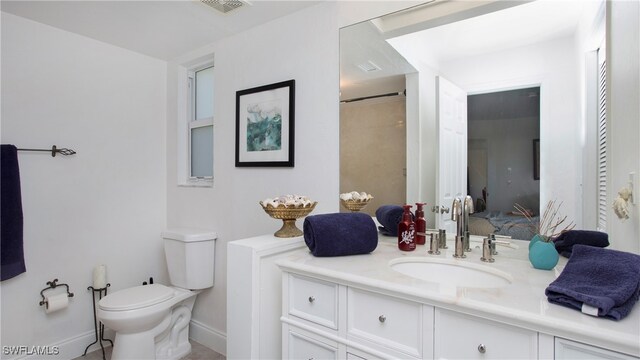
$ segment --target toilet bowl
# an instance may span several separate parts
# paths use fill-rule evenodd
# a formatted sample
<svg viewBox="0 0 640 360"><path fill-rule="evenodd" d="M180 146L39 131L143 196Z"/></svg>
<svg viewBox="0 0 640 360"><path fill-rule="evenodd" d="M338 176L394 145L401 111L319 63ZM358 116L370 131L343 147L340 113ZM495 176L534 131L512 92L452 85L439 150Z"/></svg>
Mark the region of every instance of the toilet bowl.
<svg viewBox="0 0 640 360"><path fill-rule="evenodd" d="M165 244L165 253L172 286L156 284L137 286L117 291L106 296L98 302L97 317L107 327L116 332L111 360L134 359L179 359L191 352L188 334L191 313L198 293L203 289L213 286L213 266L215 233L183 229L163 232Z"/></svg>

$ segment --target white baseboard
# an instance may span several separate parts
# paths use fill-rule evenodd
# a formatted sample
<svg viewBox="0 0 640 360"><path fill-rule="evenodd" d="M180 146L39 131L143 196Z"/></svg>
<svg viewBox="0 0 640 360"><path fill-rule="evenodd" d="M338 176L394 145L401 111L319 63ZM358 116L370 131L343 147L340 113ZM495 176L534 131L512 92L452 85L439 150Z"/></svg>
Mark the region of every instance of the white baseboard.
<svg viewBox="0 0 640 360"><path fill-rule="evenodd" d="M196 320L192 319L190 323L189 338L213 350L218 353L226 356L226 342L227 344L226 334L210 327Z"/></svg>
<svg viewBox="0 0 640 360"><path fill-rule="evenodd" d="M3 359L23 360L33 360L46 358L48 360L69 360L83 355L85 348L96 339L94 330L63 340L58 343L45 346L26 346L22 348L5 349L3 345ZM101 349L98 343L92 345L87 351L87 353ZM113 332L105 328L105 338L113 339ZM111 346L109 342L102 342L105 348ZM7 353L4 351L13 351L13 353Z"/></svg>
<svg viewBox="0 0 640 360"><path fill-rule="evenodd" d="M86 347L95 340L95 332L92 330L64 340L58 343L45 346L27 346L20 349L14 349L14 353L6 354L3 345L2 354L2 359L9 360L33 360L46 358L48 360L68 360L73 359L82 355ZM199 343L221 354L226 356L226 334L222 333L217 330L197 321L193 320L190 323L190 338ZM104 338L114 339L114 332L106 328ZM86 351L89 353L100 349L100 344L94 344ZM109 342L102 342L105 348L111 346ZM38 350L42 353L37 354Z"/></svg>

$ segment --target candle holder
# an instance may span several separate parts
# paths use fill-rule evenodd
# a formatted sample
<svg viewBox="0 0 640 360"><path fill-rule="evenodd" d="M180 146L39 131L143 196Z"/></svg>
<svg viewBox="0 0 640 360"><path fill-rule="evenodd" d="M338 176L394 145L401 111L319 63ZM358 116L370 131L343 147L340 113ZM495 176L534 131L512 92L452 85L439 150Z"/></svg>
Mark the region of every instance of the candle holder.
<svg viewBox="0 0 640 360"><path fill-rule="evenodd" d="M96 289L90 286L86 289L92 291L93 301L93 313L94 323L95 337L95 341L90 344L86 347L84 352L82 356L85 356L90 346L99 342L102 352L103 360L106 360L106 356L103 341L108 341L113 348L113 344L112 340L104 338L104 326L101 322L97 321L96 310L96 294L98 294L98 302L103 296L107 296L107 288L111 286L108 282L104 288Z"/></svg>

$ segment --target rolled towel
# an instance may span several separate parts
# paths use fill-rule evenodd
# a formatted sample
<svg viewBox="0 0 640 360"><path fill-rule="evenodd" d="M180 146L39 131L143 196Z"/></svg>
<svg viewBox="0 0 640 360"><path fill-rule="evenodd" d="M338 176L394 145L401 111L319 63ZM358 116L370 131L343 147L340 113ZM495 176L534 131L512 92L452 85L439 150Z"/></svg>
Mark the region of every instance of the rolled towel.
<svg viewBox="0 0 640 360"><path fill-rule="evenodd" d="M572 249L574 245L579 244L599 247L603 248L609 246L608 235L607 233L597 231L575 230L570 230L559 235L554 241L556 249L562 256L569 258L572 253Z"/></svg>
<svg viewBox="0 0 640 360"><path fill-rule="evenodd" d="M362 213L334 213L330 214L315 215L306 217L303 225L303 229L305 242L313 255L319 257L344 256L371 253L377 246L378 238L375 223L371 217Z"/></svg>
<svg viewBox="0 0 640 360"><path fill-rule="evenodd" d="M618 320L622 319L629 314L640 296L640 256L635 254L578 244L573 247L573 253L564 269L557 279L550 284L545 291L549 302L579 310L591 315Z"/></svg>
<svg viewBox="0 0 640 360"><path fill-rule="evenodd" d="M396 205L384 205L379 207L376 211L376 218L382 226L378 227L378 228L383 235L392 236L397 236L398 224L402 221L403 211L403 207ZM412 219L414 216L412 213Z"/></svg>

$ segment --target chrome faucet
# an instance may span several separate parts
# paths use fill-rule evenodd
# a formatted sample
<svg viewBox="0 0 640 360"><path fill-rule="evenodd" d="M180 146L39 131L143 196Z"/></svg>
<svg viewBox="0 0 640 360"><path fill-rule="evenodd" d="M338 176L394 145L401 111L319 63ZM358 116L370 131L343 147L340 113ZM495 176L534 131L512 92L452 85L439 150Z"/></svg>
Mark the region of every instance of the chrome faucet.
<svg viewBox="0 0 640 360"><path fill-rule="evenodd" d="M453 201L451 209L451 220L456 222L456 226L455 247L455 251L453 256L456 258L466 258L466 255L464 253L464 225L463 206L461 198L456 197Z"/></svg>
<svg viewBox="0 0 640 360"><path fill-rule="evenodd" d="M466 253L471 251L470 245L469 220L469 215L475 212L474 211L473 200L471 196L467 195L464 200L463 207L463 221L464 231L463 235L464 237L463 246Z"/></svg>

